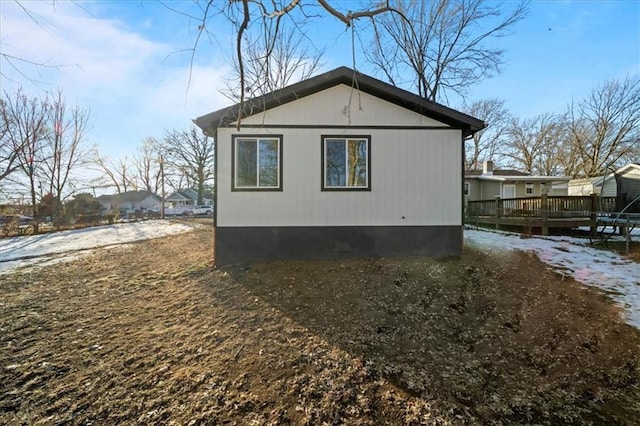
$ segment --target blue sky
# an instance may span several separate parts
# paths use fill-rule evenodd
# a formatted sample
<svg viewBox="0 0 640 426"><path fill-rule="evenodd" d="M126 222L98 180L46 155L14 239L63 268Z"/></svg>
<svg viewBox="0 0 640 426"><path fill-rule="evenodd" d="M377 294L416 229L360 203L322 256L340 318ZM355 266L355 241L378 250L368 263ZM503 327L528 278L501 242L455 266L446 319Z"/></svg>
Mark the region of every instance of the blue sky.
<svg viewBox="0 0 640 426"><path fill-rule="evenodd" d="M36 96L47 90L63 89L69 103L91 109L91 128L87 142L96 145L101 153L113 159L134 153L147 136L161 137L165 130L190 127L191 119L228 105L229 101L219 92L228 73L229 51L234 45L230 26L221 18L210 24L215 32L214 38L203 41L197 53L189 82L190 49L193 44L197 23L153 1L23 2L40 24L35 23L14 1L0 0L0 37L4 53L58 67L36 68L23 64L19 70L38 83L33 83L2 62L2 90L11 92L21 85L27 93ZM640 0L590 1L533 1L528 17L513 28L512 35L499 40L499 46L505 49L505 63L502 73L471 89L467 101L489 98L504 99L508 109L517 116L529 118L542 113L561 113L572 99L581 99L603 81L640 73ZM307 41L324 50L324 71L342 65L352 66L350 35L341 24L331 19L324 19L307 27ZM171 7L197 14L197 9L191 1L167 1ZM374 73L361 55L356 54L357 66L361 72ZM461 99L449 98L449 106L460 107Z"/></svg>

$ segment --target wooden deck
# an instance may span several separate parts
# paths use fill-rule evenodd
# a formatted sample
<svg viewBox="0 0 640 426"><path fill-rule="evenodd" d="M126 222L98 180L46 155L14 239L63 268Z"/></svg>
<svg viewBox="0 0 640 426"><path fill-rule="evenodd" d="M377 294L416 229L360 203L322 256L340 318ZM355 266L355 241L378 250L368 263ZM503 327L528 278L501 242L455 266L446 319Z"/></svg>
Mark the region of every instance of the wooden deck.
<svg viewBox="0 0 640 426"><path fill-rule="evenodd" d="M551 229L583 227L581 226L595 227L599 217L605 216L611 213L615 207L615 197L579 196L551 196L543 195L539 197L527 197L504 199L497 197L493 200L477 201L470 201L466 207L465 216L465 223L472 224L494 225L497 230L502 226L520 227L530 232L535 229L540 231L543 235L548 235Z"/></svg>

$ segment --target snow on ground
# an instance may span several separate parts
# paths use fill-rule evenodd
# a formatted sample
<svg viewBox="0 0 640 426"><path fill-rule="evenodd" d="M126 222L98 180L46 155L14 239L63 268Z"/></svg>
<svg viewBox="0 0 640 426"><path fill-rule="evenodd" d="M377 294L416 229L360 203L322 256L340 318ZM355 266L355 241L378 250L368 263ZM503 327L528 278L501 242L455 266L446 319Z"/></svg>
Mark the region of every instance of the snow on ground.
<svg viewBox="0 0 640 426"><path fill-rule="evenodd" d="M465 243L481 250L520 250L535 252L540 259L559 272L571 276L578 281L607 291L616 302L624 308L626 319L630 324L640 328L640 265L610 251L596 249L589 246L588 240L569 237L547 237L521 238L519 234L475 229L465 229ZM6 239L0 239L0 274L10 273L19 267L27 266L36 267L74 259L92 252L96 248L117 247L123 244L192 230L196 225L177 223L166 220L127 223Z"/></svg>
<svg viewBox="0 0 640 426"><path fill-rule="evenodd" d="M484 250L518 250L534 252L545 263L551 266L554 270L572 277L579 282L605 290L615 302L624 309L625 318L630 325L640 328L640 264L610 251L598 249L589 246L589 240L565 236L555 237L542 237L520 238L520 234L494 231L471 229L465 229L465 244Z"/></svg>
<svg viewBox="0 0 640 426"><path fill-rule="evenodd" d="M69 261L92 252L95 248L119 246L126 243L160 237L193 230L195 225L173 222L166 220L154 220L141 222L121 223L105 226L101 226L29 236L16 237L7 239L0 239L0 275L13 272L16 268L28 266L38 267L65 261Z"/></svg>

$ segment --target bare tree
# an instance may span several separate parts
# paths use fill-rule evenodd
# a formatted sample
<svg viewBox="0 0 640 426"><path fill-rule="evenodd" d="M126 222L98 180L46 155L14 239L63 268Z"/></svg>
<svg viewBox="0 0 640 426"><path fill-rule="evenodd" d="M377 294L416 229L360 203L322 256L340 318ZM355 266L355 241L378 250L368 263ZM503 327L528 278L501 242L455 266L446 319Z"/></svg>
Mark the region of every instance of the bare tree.
<svg viewBox="0 0 640 426"><path fill-rule="evenodd" d="M133 165L136 171L137 178L140 182L142 188L155 194L161 192L162 181L161 180L161 171L160 162L161 154L160 141L150 136L143 141L138 153L133 158Z"/></svg>
<svg viewBox="0 0 640 426"><path fill-rule="evenodd" d="M531 119L512 119L508 132L509 139L506 145L507 150L504 154L509 158L511 166L531 174L544 175L556 175L561 173L562 169L559 159L560 152L559 143L562 139L563 126L559 117L551 114L543 114Z"/></svg>
<svg viewBox="0 0 640 426"><path fill-rule="evenodd" d="M373 23L373 41L366 40L367 45L373 47L363 49L366 57L394 85L403 86L407 84L420 95L434 101L446 99L448 92L463 96L468 88L488 77L499 72L503 61L503 50L490 43L507 35L514 25L526 16L528 2L488 2L484 0L398 0L396 8L400 13L383 15Z"/></svg>
<svg viewBox="0 0 640 426"><path fill-rule="evenodd" d="M17 131L12 127L16 125L15 120L9 108L5 99L0 99L0 182L19 169L18 156L22 149L23 140L16 140L12 136Z"/></svg>
<svg viewBox="0 0 640 426"><path fill-rule="evenodd" d="M49 116L49 104L46 99L30 98L25 95L22 90L18 90L13 98L6 93L3 102L3 114L7 117L2 119L11 124L4 130L9 149L14 149L15 161L21 174L21 178L27 179L24 184L29 192L33 218L38 218L38 191L40 187L42 174L40 167L46 158L43 156L47 131L47 120ZM38 224L36 219L34 227L36 233L38 230Z"/></svg>
<svg viewBox="0 0 640 426"><path fill-rule="evenodd" d="M179 171L187 178L187 182L195 186L198 193L198 198L197 203L202 205L203 199L203 194L207 183L214 175L214 143L213 139L208 137L200 132L194 127L188 130L174 130L165 132L163 148L166 162Z"/></svg>
<svg viewBox="0 0 640 426"><path fill-rule="evenodd" d="M90 116L89 111L76 106L70 110L60 90L53 95L50 104L48 122L48 129L46 137L47 142L44 148L45 155L42 166L47 173L48 182L42 182L48 185L48 192L52 194L56 200L56 208L54 212L54 221L58 224L61 216L65 190L70 181L71 173L86 161L89 153L84 144Z"/></svg>
<svg viewBox="0 0 640 426"><path fill-rule="evenodd" d="M484 129L474 134L473 137L466 141L465 166L466 170L476 170L481 168L483 161L488 160L498 163L502 160L503 154L502 149L507 140L509 127L511 121L510 114L504 105L504 101L493 98L474 102L470 105L465 107L465 112L484 121L487 125Z"/></svg>
<svg viewBox="0 0 640 426"><path fill-rule="evenodd" d="M578 102L574 102L569 106L567 116L571 148L575 151L577 159L576 175L588 177L600 175L609 167L621 166L623 160L633 158L637 155L638 145L640 138L640 75L626 77L623 81L611 80L606 82L593 90L589 96Z"/></svg>
<svg viewBox="0 0 640 426"><path fill-rule="evenodd" d="M115 187L117 193L127 192L128 190L137 188L135 180L134 172L132 172L130 163L127 155L115 162L105 157L100 156L99 152L95 151L93 155L94 157L93 163L99 172L103 173L102 177L98 178L97 185L101 187Z"/></svg>

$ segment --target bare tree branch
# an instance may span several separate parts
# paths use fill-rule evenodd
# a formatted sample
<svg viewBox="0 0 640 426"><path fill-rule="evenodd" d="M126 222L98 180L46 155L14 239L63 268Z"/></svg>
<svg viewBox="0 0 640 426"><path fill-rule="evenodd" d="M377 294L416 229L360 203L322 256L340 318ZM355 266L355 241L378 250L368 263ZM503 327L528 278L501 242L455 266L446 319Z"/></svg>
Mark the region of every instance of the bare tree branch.
<svg viewBox="0 0 640 426"><path fill-rule="evenodd" d="M501 162L504 156L501 149L507 144L509 127L511 115L505 107L504 101L496 99L487 99L474 102L465 108L465 112L484 121L487 125L484 129L474 134L473 137L466 141L466 151L465 166L466 170L477 170L481 168L483 161L490 160L497 164Z"/></svg>
<svg viewBox="0 0 640 426"><path fill-rule="evenodd" d="M531 119L513 119L508 130L509 139L506 145L507 149L505 154L511 161L511 166L533 175L558 175L562 171L559 159L559 146L558 141L562 140L563 128L561 118L551 114L543 114Z"/></svg>
<svg viewBox="0 0 640 426"><path fill-rule="evenodd" d="M77 64L50 64L49 60L43 61L38 61L10 54L6 50L2 45L2 41L0 38L0 77L10 81L15 81L3 69L3 62L7 64L12 69L18 73L22 77L41 89L40 83L35 79L26 74L21 65L29 65L38 68L58 68L72 66L80 66ZM14 0L15 4L37 25L43 30L50 33L42 21L47 21L46 17L37 14L25 6L22 1ZM55 10L55 1L53 4ZM77 5L74 1L73 3Z"/></svg>
<svg viewBox="0 0 640 426"><path fill-rule="evenodd" d="M513 7L481 0L439 0L432 2L424 0L397 0L398 13L384 15L374 23L374 36L373 49L364 49L367 60L374 65L393 82L407 83L414 87L417 93L434 101L447 97L450 92L463 96L468 87L500 71L503 50L486 43L491 40L505 36L511 27L527 14L527 2L510 3Z"/></svg>
<svg viewBox="0 0 640 426"><path fill-rule="evenodd" d="M633 158L634 154L638 152L638 140L640 140L640 75L627 76L624 80L610 80L592 90L589 96L577 102L572 102L568 109L568 129L570 133L570 143L578 158L577 175L588 177L600 175L608 168L612 166L621 166L622 160L626 158Z"/></svg>

